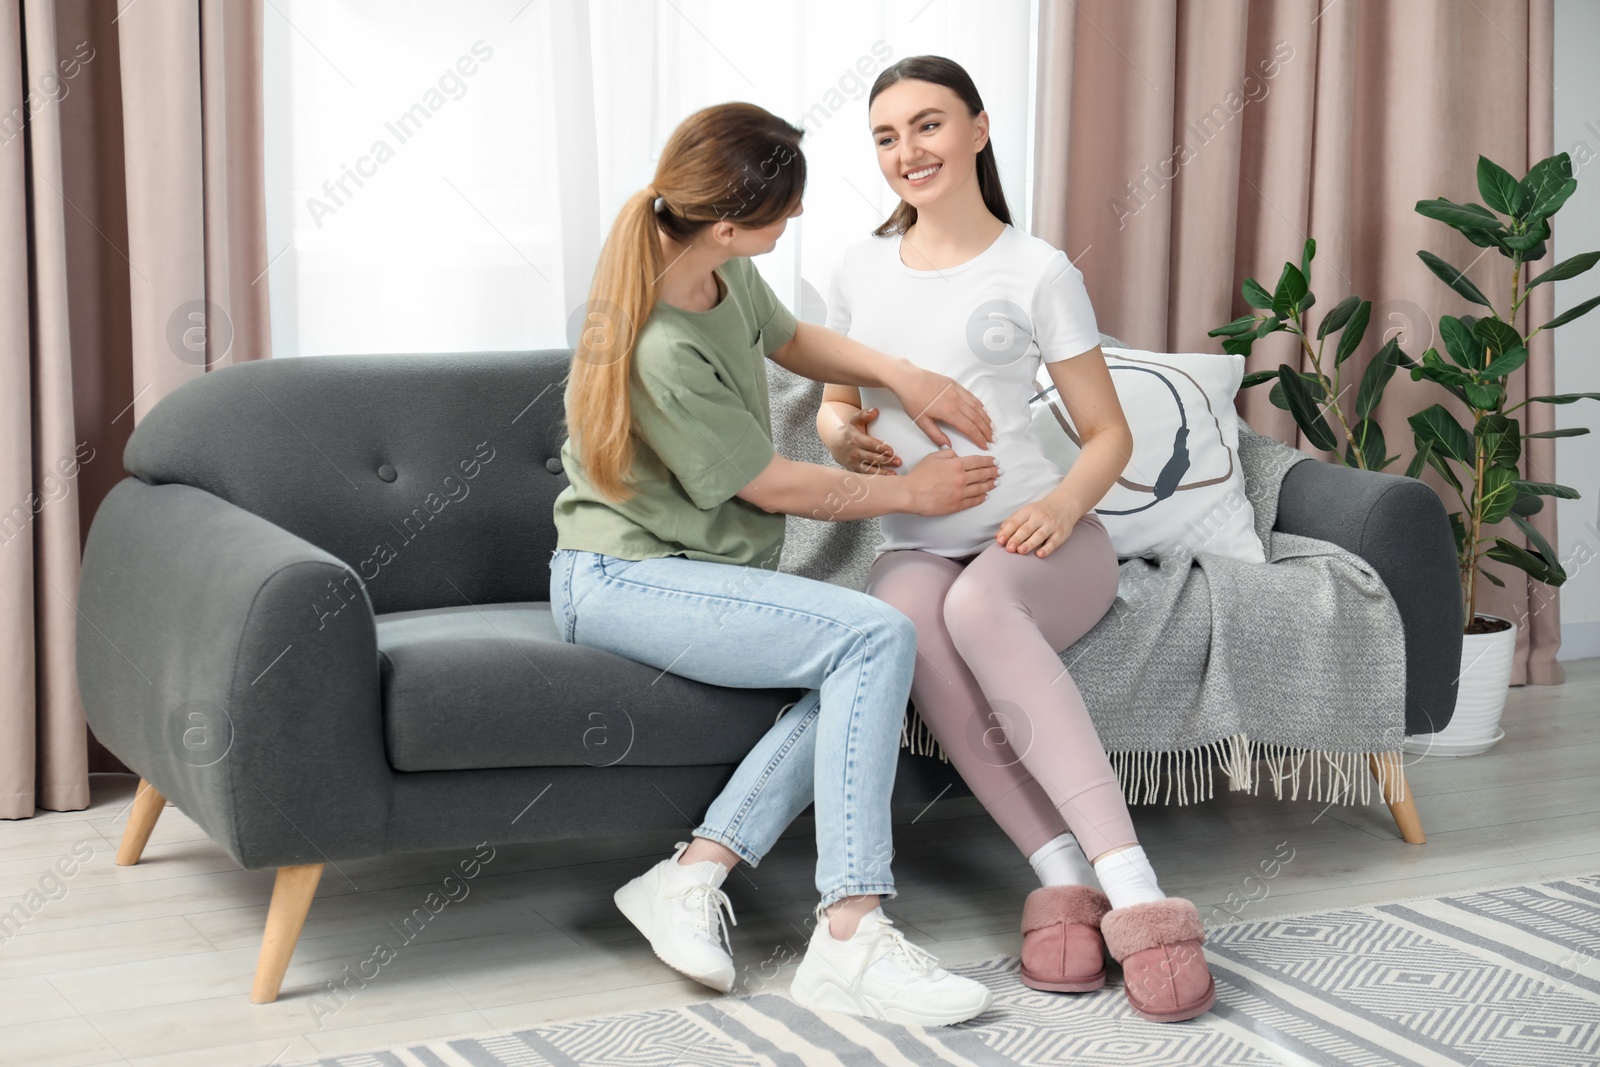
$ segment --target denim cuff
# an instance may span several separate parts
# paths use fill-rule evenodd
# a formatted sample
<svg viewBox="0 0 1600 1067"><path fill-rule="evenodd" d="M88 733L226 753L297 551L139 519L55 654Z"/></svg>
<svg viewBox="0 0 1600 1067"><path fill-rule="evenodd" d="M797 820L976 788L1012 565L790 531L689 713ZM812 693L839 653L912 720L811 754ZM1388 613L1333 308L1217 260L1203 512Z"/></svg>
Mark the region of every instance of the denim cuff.
<svg viewBox="0 0 1600 1067"><path fill-rule="evenodd" d="M704 838L723 845L735 853L746 863L753 868L759 866L761 856L750 849L735 835L703 825L692 831L692 836Z"/></svg>
<svg viewBox="0 0 1600 1067"><path fill-rule="evenodd" d="M898 894L892 882L881 882L879 883L854 883L846 885L823 895L819 908L826 908L846 897L869 895L876 895L889 900Z"/></svg>

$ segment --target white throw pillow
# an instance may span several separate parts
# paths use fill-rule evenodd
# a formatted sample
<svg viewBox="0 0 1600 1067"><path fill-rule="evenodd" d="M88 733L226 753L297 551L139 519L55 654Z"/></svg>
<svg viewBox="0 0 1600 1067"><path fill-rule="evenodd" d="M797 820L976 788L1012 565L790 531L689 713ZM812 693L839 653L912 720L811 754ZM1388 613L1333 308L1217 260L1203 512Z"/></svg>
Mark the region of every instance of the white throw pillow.
<svg viewBox="0 0 1600 1067"><path fill-rule="evenodd" d="M1221 353L1162 354L1124 348L1101 347L1114 385L1134 438L1134 453L1118 480L1094 509L1109 533L1119 558L1145 557L1158 560L1185 546L1192 554L1203 551L1251 562L1265 562L1263 547L1255 531L1253 510L1246 496L1238 450L1239 420L1233 403L1244 373L1244 356ZM1031 429L1046 453L1065 474L1079 454L1078 435L1044 365L1036 378L1038 395L1031 402Z"/></svg>

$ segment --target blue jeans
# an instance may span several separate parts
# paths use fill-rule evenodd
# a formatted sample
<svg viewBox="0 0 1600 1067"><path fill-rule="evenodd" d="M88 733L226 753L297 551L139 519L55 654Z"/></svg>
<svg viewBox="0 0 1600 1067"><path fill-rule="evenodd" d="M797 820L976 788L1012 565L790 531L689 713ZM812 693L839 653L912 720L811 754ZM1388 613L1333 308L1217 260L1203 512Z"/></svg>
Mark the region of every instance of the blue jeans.
<svg viewBox="0 0 1600 1067"><path fill-rule="evenodd" d="M902 612L863 592L763 568L669 556L635 561L582 550L560 549L552 554L550 601L561 638L707 683L736 688L803 687L809 691L757 741L693 834L721 843L754 867L808 803L815 803L818 858L816 882L824 907L843 897L870 894L892 897L890 800L916 655L916 629Z"/></svg>

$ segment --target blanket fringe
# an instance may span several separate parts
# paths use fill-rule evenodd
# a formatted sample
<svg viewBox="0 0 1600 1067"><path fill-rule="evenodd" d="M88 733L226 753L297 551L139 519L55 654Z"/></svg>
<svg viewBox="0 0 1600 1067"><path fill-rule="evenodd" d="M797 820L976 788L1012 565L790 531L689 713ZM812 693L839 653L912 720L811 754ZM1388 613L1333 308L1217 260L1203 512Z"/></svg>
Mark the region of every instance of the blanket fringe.
<svg viewBox="0 0 1600 1067"><path fill-rule="evenodd" d="M1290 800L1298 799L1303 783L1309 800L1343 804L1368 803L1387 794L1400 763L1399 752L1329 750L1294 747L1273 742L1253 741L1241 733L1184 750L1168 751L1119 750L1107 753L1128 803L1171 804L1175 790L1178 805L1201 802L1215 796L1213 767L1220 767L1227 777L1229 789L1259 795L1263 777L1271 780L1275 799L1284 800L1284 784L1288 784ZM929 728L915 713L907 713L900 742L914 754L949 760ZM1375 778L1368 766L1378 769Z"/></svg>

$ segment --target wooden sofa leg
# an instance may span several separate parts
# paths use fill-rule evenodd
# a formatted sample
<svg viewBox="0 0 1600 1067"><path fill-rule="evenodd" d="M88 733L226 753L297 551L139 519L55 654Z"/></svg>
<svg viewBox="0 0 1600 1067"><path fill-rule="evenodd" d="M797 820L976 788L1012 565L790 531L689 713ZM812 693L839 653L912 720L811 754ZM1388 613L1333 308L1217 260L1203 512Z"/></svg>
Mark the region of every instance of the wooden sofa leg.
<svg viewBox="0 0 1600 1067"><path fill-rule="evenodd" d="M145 780L141 778L127 823L118 850L115 861L117 865L133 865L137 864L166 802L165 797L157 791Z"/></svg>
<svg viewBox="0 0 1600 1067"><path fill-rule="evenodd" d="M1424 844L1426 840L1414 797L1405 778L1402 762L1399 753L1385 753L1382 757L1388 764L1380 774L1379 755L1369 755L1369 765L1373 775L1382 783L1387 777L1388 783L1384 790L1384 797L1404 841L1413 844Z"/></svg>
<svg viewBox="0 0 1600 1067"><path fill-rule="evenodd" d="M252 1002L259 1004L275 1001L308 912L324 867L322 863L278 867L251 997Z"/></svg>

